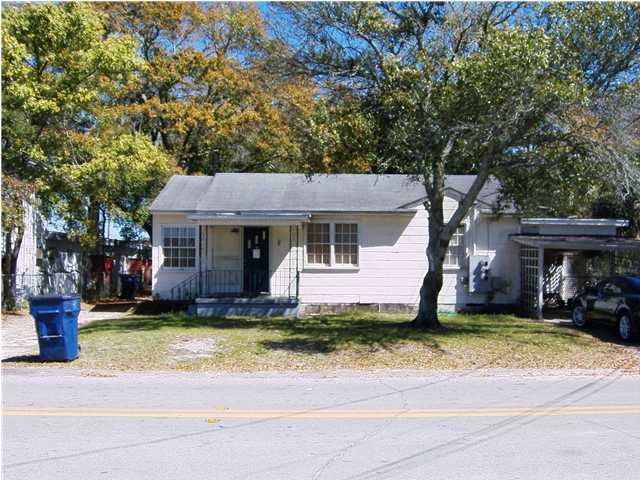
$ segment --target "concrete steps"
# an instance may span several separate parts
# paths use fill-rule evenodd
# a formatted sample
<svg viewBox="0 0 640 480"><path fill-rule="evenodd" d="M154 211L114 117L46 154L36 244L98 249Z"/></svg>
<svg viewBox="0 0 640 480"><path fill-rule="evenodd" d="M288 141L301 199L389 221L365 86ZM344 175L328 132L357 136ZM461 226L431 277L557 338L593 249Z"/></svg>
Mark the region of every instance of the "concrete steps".
<svg viewBox="0 0 640 480"><path fill-rule="evenodd" d="M200 317L213 316L246 316L265 317L280 316L293 317L297 316L299 309L299 303L297 299L292 298L270 297L267 296L263 297L241 298L197 298L194 304L190 306L189 313Z"/></svg>

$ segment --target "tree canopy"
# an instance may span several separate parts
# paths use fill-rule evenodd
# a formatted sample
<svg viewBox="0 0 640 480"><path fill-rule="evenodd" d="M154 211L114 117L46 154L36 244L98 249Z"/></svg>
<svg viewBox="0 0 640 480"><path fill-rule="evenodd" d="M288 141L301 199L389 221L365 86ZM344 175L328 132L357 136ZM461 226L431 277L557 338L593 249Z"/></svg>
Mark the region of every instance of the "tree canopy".
<svg viewBox="0 0 640 480"><path fill-rule="evenodd" d="M119 92L132 81L132 73L144 65L136 55L134 39L129 35L107 35L104 25L104 17L87 4L80 3L13 5L3 9L2 135L3 177L32 183L43 208L54 211L66 221L70 233L78 235L86 245L94 248L98 241L97 216L91 215L108 204L110 217L125 224L142 225L140 214L116 206L126 201L145 212L145 205L168 177L172 161L148 141L144 141L111 122L112 110ZM3 224L4 229L15 230L23 219L16 215L7 215L16 221L15 225ZM122 161L119 152L126 152L130 157L128 161ZM145 168L146 179L140 180L140 168ZM9 205L2 207L5 215L9 213Z"/></svg>
<svg viewBox="0 0 640 480"><path fill-rule="evenodd" d="M270 171L289 170L300 161L300 147L295 134L295 123L304 119L313 108L314 91L308 79L285 68L287 52L281 43L269 38L261 15L256 6L243 4L164 3L160 2L128 3L96 3L96 8L106 13L110 32L134 35L144 67L137 72L136 78L120 95L120 116L128 121L134 130L146 134L169 153L186 172L210 174L221 171Z"/></svg>
<svg viewBox="0 0 640 480"><path fill-rule="evenodd" d="M515 3L433 3L312 3L279 5L277 18L283 38L288 38L300 64L318 80L337 84L360 102L361 110L374 120L378 143L372 147L377 159L376 170L412 173L424 184L429 220L428 271L421 289L421 300L416 325L437 327L437 297L442 285L442 264L451 235L469 210L486 180L492 175L502 180L503 195L526 209L531 207L522 185L533 178L539 191L548 192L558 178L568 183L572 196L563 198L564 211L575 211L588 193L612 186L610 171L618 172L628 188L637 189L637 135L622 147L615 141L621 131L609 113L612 100L628 91L637 92L639 6L632 4L546 5L540 6ZM450 218L444 218L443 204L446 173L476 173L475 182Z"/></svg>

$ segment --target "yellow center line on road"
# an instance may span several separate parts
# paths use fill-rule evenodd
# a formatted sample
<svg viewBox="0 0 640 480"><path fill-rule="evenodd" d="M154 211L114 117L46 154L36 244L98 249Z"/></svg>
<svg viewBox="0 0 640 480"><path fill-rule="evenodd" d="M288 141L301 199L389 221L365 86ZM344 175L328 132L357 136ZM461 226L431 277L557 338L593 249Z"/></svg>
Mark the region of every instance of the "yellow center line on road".
<svg viewBox="0 0 640 480"><path fill-rule="evenodd" d="M289 409L285 410L239 409L204 409L200 410L180 409L106 408L6 408L2 410L2 416L37 417L120 417L143 418L203 418L214 417L220 419L267 419L288 418L321 419L357 419L469 417L556 416L611 415L640 415L640 405L602 405L595 406L483 408L469 409L379 409L371 410L363 409L345 410L323 409Z"/></svg>

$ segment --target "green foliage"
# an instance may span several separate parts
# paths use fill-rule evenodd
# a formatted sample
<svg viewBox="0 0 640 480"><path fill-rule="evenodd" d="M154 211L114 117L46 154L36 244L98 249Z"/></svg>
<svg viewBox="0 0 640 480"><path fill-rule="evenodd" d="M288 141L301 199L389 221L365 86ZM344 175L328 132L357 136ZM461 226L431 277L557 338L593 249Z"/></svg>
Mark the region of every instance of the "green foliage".
<svg viewBox="0 0 640 480"><path fill-rule="evenodd" d="M640 9L635 4L549 4L538 6L507 3L464 4L409 3L359 4L315 4L289 4L280 7L282 35L288 34L298 46L298 58L313 74L329 80L358 100L362 112L375 123L380 139L368 152L374 152L374 170L416 173L423 177L428 191L442 191L442 173L489 173L502 179L506 196L527 211L542 199L541 207L550 213L577 214L581 200L593 199L605 190L603 178L617 184L621 180L605 173L615 171L632 172L637 150L631 133L614 121L611 98L639 91L635 81L639 66ZM544 196L551 189L555 191L570 190L564 195ZM629 133L621 142L621 131Z"/></svg>
<svg viewBox="0 0 640 480"><path fill-rule="evenodd" d="M358 100L348 96L340 98L323 98L316 102L308 113L299 115L301 120L294 125L293 133L299 141L300 150L299 159L293 167L308 173L320 172L325 173L342 173L346 172L361 173L368 173L376 161L375 147L377 134L375 120L371 115L362 111Z"/></svg>
<svg viewBox="0 0 640 480"><path fill-rule="evenodd" d="M53 198L57 211L84 243L91 246L95 245L99 240L96 219L90 215L98 209L103 220L107 216L123 226L132 225L143 226L149 216L148 208L153 192L158 192L166 182L171 174L177 172L169 157L155 148L147 137L140 134L122 134L112 137L97 140L89 146L85 143L85 161L78 164L65 164L55 169L53 177L55 181L45 187L45 191Z"/></svg>
<svg viewBox="0 0 640 480"><path fill-rule="evenodd" d="M3 169L34 177L44 174L52 163L65 162L59 155L67 134L85 130L93 121L94 110L104 98L115 91L137 65L132 38L128 36L105 38L101 18L89 5L81 3L63 3L59 4L34 4L6 7L3 11L2 97L3 119Z"/></svg>
<svg viewBox="0 0 640 480"><path fill-rule="evenodd" d="M640 8L635 4L571 4L536 6L517 3L404 3L382 2L377 4L349 3L299 3L280 6L282 38L289 37L299 62L318 78L339 85L362 105L362 112L372 120L380 137L372 151L377 155L376 170L413 173L424 182L429 218L428 273L422 286L417 324L437 327L437 296L442 284L442 264L451 235L469 211L486 180L493 175L502 180L504 196L526 210L546 192L568 190L565 195L550 195L545 198L560 202L552 212L574 213L581 201L592 199L604 183L624 183L628 193L640 184L636 139L630 133L621 149L612 115L600 107L635 80L640 63L638 35ZM445 174L476 173L476 180L449 219L444 216ZM615 177L606 174L613 170L623 173ZM536 188L539 195L524 187Z"/></svg>
<svg viewBox="0 0 640 480"><path fill-rule="evenodd" d="M32 183L45 208L53 210L66 220L71 233L80 232L87 244L96 245L99 228L92 212L107 211L112 218L124 224L141 226L147 219L146 203L161 187L172 167L168 157L160 152L147 139L121 132L123 127L113 123L114 116L112 111L114 100L132 79L132 74L144 68L144 63L136 56L134 38L128 34L107 35L103 16L87 3L70 3L14 5L3 9L2 56L2 103L3 173ZM15 202L3 203L3 218L21 218Z"/></svg>
<svg viewBox="0 0 640 480"><path fill-rule="evenodd" d="M26 204L32 201L33 189L31 185L16 178L10 175L3 175L1 196L2 204L2 238L7 233L22 227ZM3 244L3 251L7 247Z"/></svg>
<svg viewBox="0 0 640 480"><path fill-rule="evenodd" d="M563 49L563 54L569 60L579 65L588 83L597 90L606 90L623 84L640 73L640 63L636 60L640 54L640 8L632 2L605 2L599 3L579 2L577 3L552 3L542 6L540 14L546 29Z"/></svg>

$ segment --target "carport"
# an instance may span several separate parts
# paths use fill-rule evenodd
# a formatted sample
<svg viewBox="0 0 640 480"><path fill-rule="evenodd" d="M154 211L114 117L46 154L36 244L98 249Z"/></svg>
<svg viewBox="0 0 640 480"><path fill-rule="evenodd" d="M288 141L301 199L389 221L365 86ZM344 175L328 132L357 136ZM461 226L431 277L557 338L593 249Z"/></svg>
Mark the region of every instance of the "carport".
<svg viewBox="0 0 640 480"><path fill-rule="evenodd" d="M555 218L539 219L529 218L521 220L521 233L511 235L511 239L520 245L521 307L525 313L535 318L542 318L545 293L559 288L565 298L571 298L586 280L590 278L582 269L585 258L597 257L606 259L608 275L619 273L640 273L640 240L620 236L621 229L628 226L627 220L611 219L565 219ZM622 266L620 259L625 259L626 265ZM627 271L619 271L623 267Z"/></svg>

